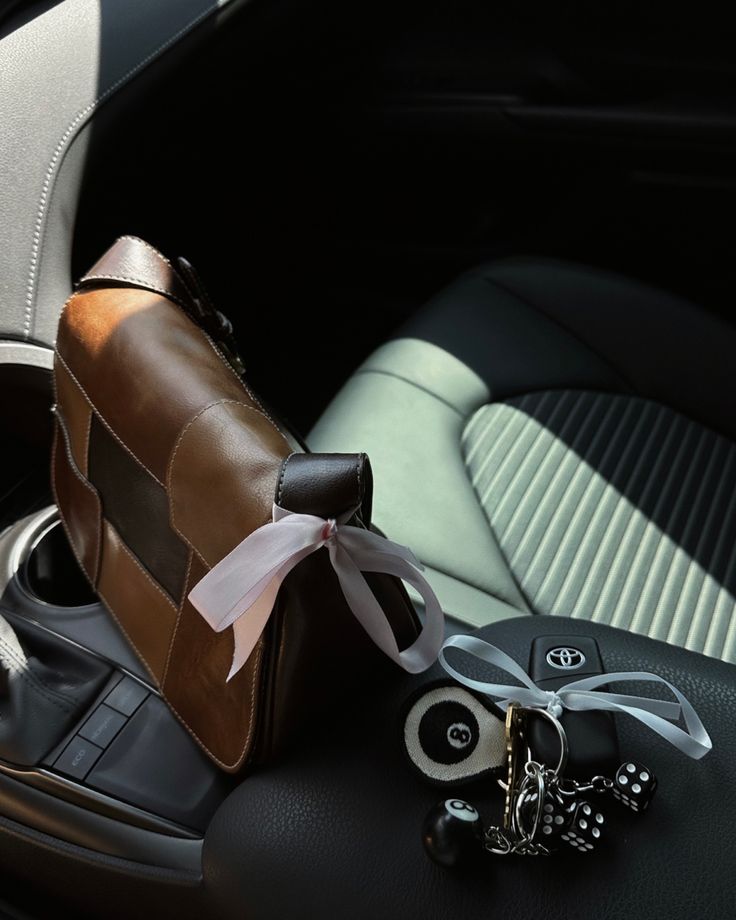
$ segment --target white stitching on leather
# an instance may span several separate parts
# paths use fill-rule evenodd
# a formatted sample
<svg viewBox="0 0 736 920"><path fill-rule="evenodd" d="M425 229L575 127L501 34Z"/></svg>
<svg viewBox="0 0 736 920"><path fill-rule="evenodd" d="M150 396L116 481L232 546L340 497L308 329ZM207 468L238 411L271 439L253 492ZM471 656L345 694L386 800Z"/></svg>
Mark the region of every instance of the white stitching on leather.
<svg viewBox="0 0 736 920"><path fill-rule="evenodd" d="M92 485L83 475L77 466L71 450L70 437L63 416L57 407L56 417L63 435L65 451L72 470L75 475L86 488L95 495L99 501L99 496L96 489Z"/></svg>
<svg viewBox="0 0 736 920"><path fill-rule="evenodd" d="M22 659L4 639L0 636L0 658L4 657L9 660L11 669L15 665L14 675L24 681L32 691L38 694L48 702L67 713L73 712L76 700L72 696L68 696L50 687L34 672L27 667L27 662Z"/></svg>
<svg viewBox="0 0 736 920"><path fill-rule="evenodd" d="M86 479L89 474L89 457L91 433L91 427L93 415L93 411L90 409L88 416L87 427L84 445L84 456L85 468L82 472Z"/></svg>
<svg viewBox="0 0 736 920"><path fill-rule="evenodd" d="M37 275L40 258L42 236L44 232L47 209L58 166L62 160L70 139L74 137L77 129L92 113L118 89L188 32L220 8L216 6L209 6L135 65L77 114L60 138L49 163L42 186L33 234L28 280L26 288L23 334L26 339L30 338L31 327L34 315Z"/></svg>
<svg viewBox="0 0 736 920"><path fill-rule="evenodd" d="M76 465L71 449L69 437L63 417L57 408L56 416L59 429L62 433L62 438L64 442L64 450L70 467L73 473L91 494L94 498L97 512L98 538L96 542L94 562L94 569L92 577L93 587L97 579L100 567L101 549L102 511L99 493L85 477L81 474ZM52 475L52 491L61 518L62 516L61 509L55 485L55 477ZM52 447L52 464L55 465L57 442L56 438ZM87 574L80 560L80 568ZM70 545L72 542L70 534L68 534Z"/></svg>
<svg viewBox="0 0 736 920"><path fill-rule="evenodd" d="M59 323L60 325L62 320L68 307L71 302L77 295L78 291L73 291L67 299L64 304L60 313L59 318Z"/></svg>
<svg viewBox="0 0 736 920"><path fill-rule="evenodd" d="M163 488L163 484L152 472L133 452L122 440L116 433L92 401L57 349L55 349L55 355L75 383L86 400L92 408L99 419L115 439L136 462Z"/></svg>
<svg viewBox="0 0 736 920"><path fill-rule="evenodd" d="M121 240L130 241L142 245L154 255L168 267L171 267L171 262L159 251L144 240L134 235L124 235L118 238Z"/></svg>
<svg viewBox="0 0 736 920"><path fill-rule="evenodd" d="M265 413L254 407L235 399L229 397L225 397L208 404L198 411L186 424L182 429L178 437L169 460L166 472L166 489L170 494L170 483L171 473L175 457L180 446L181 442L189 429L202 415L210 409L218 405L225 404L231 404L238 405L263 416L266 418Z"/></svg>
<svg viewBox="0 0 736 920"><path fill-rule="evenodd" d="M169 522L172 529L194 552L207 569L211 569L211 563L206 560L199 551L182 532L176 524L174 514L174 498L171 486L171 478L174 460L183 439L189 429L205 412L214 407L223 404L232 404L244 407L249 411L265 416L260 410L232 398L222 398L202 408L183 428L177 440L167 467L166 478L166 490L168 498L169 512ZM262 523L267 523L270 518L270 514Z"/></svg>
<svg viewBox="0 0 736 920"><path fill-rule="evenodd" d="M279 479L277 503L282 508L283 491L285 476L288 465L295 453L293 451L283 463Z"/></svg>
<svg viewBox="0 0 736 920"><path fill-rule="evenodd" d="M194 550L190 548L184 582L184 586L178 607L176 620L174 626L171 637L168 651L161 680L161 686L165 683L171 658L174 643L178 630L182 612L188 596L187 592L191 570Z"/></svg>
<svg viewBox="0 0 736 920"><path fill-rule="evenodd" d="M260 644L256 651L257 657L254 663L253 677L250 688L250 704L251 718L249 728L242 749L233 763L227 764L214 754L178 711L169 698L164 687L164 678L161 682L161 688L171 709L184 727L196 741L220 767L232 770L239 765L249 748L256 721L253 712L256 679L260 673L263 646ZM209 409L222 404L232 404L241 406L265 417L265 413L254 407L230 398L223 398L203 407L184 427L178 438L169 461L166 477L166 488L169 499L170 525L175 532L198 558L207 570L211 569L210 563L204 559L198 550L177 527L174 518L174 502L171 486L171 476L174 460L180 445L187 431L195 421ZM169 662L180 621L181 613L188 597L187 593L189 574L189 568L180 610L172 637L164 675L168 673Z"/></svg>
<svg viewBox="0 0 736 920"><path fill-rule="evenodd" d="M62 526L66 533L69 544L84 576L89 580L94 591L100 567L101 549L102 512L100 497L96 490L86 478L79 476L83 483L93 492L96 502L98 531L95 552L95 566L91 579L78 556L62 513L56 489L55 476L51 475L51 491L58 511ZM60 429L62 429L68 458L73 461L70 448L67 442L65 427L59 408L56 374L55 369L52 375L52 386L54 405L53 411ZM57 442L57 437L55 436L52 443L51 460L51 469L55 471ZM71 463L72 470L76 472L76 463ZM90 411L89 424L91 424L92 413Z"/></svg>
<svg viewBox="0 0 736 920"><path fill-rule="evenodd" d="M144 656L123 625L110 604L102 593L97 583L102 551L102 521L99 522L99 535L97 543L97 553L95 577L91 579L86 571L72 539L71 534L59 503L54 480L52 476L52 488L53 496L59 512L59 519L65 532L71 550L82 572L99 598L101 598L105 606L130 644L137 654L139 659L146 669L157 687L161 686L153 671ZM99 497L94 489L98 504L98 513L101 517L101 510L99 506ZM56 447L56 440L52 448L52 462ZM89 489L94 488L83 480Z"/></svg>
<svg viewBox="0 0 736 920"><path fill-rule="evenodd" d="M81 279L81 283L92 282L101 279L110 280L132 285L137 285L146 290L153 293L158 294L183 308L185 303L174 293L161 287L152 284L148 281L129 276L105 274L93 272L86 275Z"/></svg>
<svg viewBox="0 0 736 920"><path fill-rule="evenodd" d="M156 687L160 689L161 685L158 679L142 653L125 628L119 617L115 613L113 607L105 597L98 586L95 590L99 598L101 598L108 612L109 612L128 641L137 654L139 659L148 672Z"/></svg>
<svg viewBox="0 0 736 920"><path fill-rule="evenodd" d="M162 678L157 683L171 710L183 726L195 740L219 766L225 769L234 769L240 764L249 747L255 725L254 708L255 689L256 681L261 669L261 661L263 654L263 642L256 647L253 676L250 687L250 704L251 718L248 732L244 741L243 747L234 762L228 764L218 758L209 748L178 711L169 698L165 688L165 684L175 641L184 607L188 599L189 580L191 572L192 554L196 554L208 572L211 568L194 547L189 544L191 550L188 565L183 595L170 645Z"/></svg>
<svg viewBox="0 0 736 920"><path fill-rule="evenodd" d="M195 324L196 328L202 333L215 353L217 357L238 382L241 387L251 399L255 407L270 423L281 437L286 441L288 446L288 441L278 426L262 405L258 398L245 381L244 378L238 375L233 367L226 359L215 343L207 332L199 326Z"/></svg>
<svg viewBox="0 0 736 920"><path fill-rule="evenodd" d="M121 547L133 563L172 609L176 612L178 607L163 589L154 579L128 547L119 533L106 518L106 522L108 526L118 538Z"/></svg>
<svg viewBox="0 0 736 920"><path fill-rule="evenodd" d="M165 690L161 688L171 710L184 727L214 762L224 769L233 770L239 766L248 750L255 726L256 719L251 717L248 731L242 748L234 762L228 764L217 757L207 746L181 715L166 694ZM263 653L263 644L261 643L255 651L256 657L254 664L253 677L251 682L249 699L251 715L253 715L253 703L255 695L255 684L260 672L261 660Z"/></svg>

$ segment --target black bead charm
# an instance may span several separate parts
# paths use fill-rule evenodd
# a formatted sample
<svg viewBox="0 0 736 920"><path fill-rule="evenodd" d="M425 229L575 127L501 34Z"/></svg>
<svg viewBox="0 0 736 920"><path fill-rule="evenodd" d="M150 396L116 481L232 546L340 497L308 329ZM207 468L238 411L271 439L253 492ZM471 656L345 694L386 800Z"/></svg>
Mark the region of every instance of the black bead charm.
<svg viewBox="0 0 736 920"><path fill-rule="evenodd" d="M468 860L482 849L483 827L479 812L469 803L459 798L449 798L440 802L430 810L425 819L422 830L422 838L425 849L432 860L443 867L452 868Z"/></svg>
<svg viewBox="0 0 736 920"><path fill-rule="evenodd" d="M649 807L657 787L657 780L650 770L642 765L629 760L620 766L616 774L614 785L611 791L614 797L635 812L642 813Z"/></svg>
<svg viewBox="0 0 736 920"><path fill-rule="evenodd" d="M570 827L566 828L560 839L564 841L581 853L592 851L601 839L603 826L605 822L604 816L590 803L584 800L577 805Z"/></svg>

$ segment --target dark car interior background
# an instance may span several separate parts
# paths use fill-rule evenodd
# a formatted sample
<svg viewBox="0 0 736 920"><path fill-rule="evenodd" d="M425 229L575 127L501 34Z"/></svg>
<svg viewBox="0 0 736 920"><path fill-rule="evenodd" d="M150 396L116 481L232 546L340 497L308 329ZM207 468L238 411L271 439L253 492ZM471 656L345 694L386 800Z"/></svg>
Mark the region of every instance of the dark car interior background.
<svg viewBox="0 0 736 920"><path fill-rule="evenodd" d="M484 878L443 875L422 854L417 823L439 795L410 776L396 747L396 714L417 680L382 674L380 685L336 706L283 761L239 780L214 773L176 735L156 694L146 702L182 767L169 789L166 768L145 793L113 785L97 788L146 814L134 818L107 804L105 817L151 834L145 846L122 834L113 847L75 815L93 806L68 799L40 825L34 816L61 792L47 784L21 803L12 761L0 773L0 916L150 916L167 909L185 917L387 917L587 917L602 898L611 917L726 917L735 893L730 839L736 806L731 772L736 740L729 707L736 704L736 423L733 416L736 272L730 230L736 206L736 68L732 33L716 8L663 4L456 0L359 4L278 0L164 2L61 0L11 3L0 9L0 183L0 243L1 605L23 640L26 619L67 636L141 679L146 675L91 593L58 527L49 532L53 324L72 285L120 234L133 234L193 263L235 330L250 386L317 450L367 450L374 464L377 524L416 551L431 572L454 631L475 629L525 663L535 636L596 637L608 670L656 670L689 695L714 737L714 754L696 766L621 721L618 739L645 762L659 760L663 799L642 832L624 821L617 849L580 874L573 855L543 866L498 860ZM550 467L545 485L492 459L504 437L519 457L542 449L574 478L589 468L632 507L642 546L657 527L650 569L607 548L616 531L590 486L563 490ZM83 66L85 88L100 104L79 103L83 145L35 151L33 129L75 92ZM390 407L403 396L374 379L403 377L428 389L457 416L457 430L419 407L411 424ZM462 456L468 496L454 493L452 476L426 474L448 497L436 505L412 484L418 455L449 466ZM432 380L429 353L379 350L411 338L462 361L470 382ZM38 203L13 200L22 170L39 160L38 197L56 202L46 224L34 224ZM618 607L574 568L589 552L590 570L620 581ZM590 511L591 526L562 527L554 514L567 501ZM28 265L37 278L37 327L23 323ZM115 688L109 664L87 675L99 694ZM565 560L526 551L546 538L565 547ZM436 536L450 503L468 516ZM181 831L177 846L156 848L170 821ZM574 414L585 411L603 433L598 444ZM159 39L155 55L145 43L149 17ZM39 238L13 230L26 213ZM96 27L76 27L94 6ZM177 782L195 788L191 806ZM496 556L485 556L490 525Z"/></svg>

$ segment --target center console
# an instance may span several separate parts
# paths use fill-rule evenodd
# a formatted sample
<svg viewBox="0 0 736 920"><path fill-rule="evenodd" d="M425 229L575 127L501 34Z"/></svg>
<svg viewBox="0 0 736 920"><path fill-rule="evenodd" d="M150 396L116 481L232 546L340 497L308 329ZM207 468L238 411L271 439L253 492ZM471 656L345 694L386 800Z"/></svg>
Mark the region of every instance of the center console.
<svg viewBox="0 0 736 920"><path fill-rule="evenodd" d="M3 815L50 834L76 844L94 848L95 852L158 866L200 873L202 838L211 817L233 787L233 779L212 765L161 699L118 627L88 586L72 554L53 506L23 519L0 536L0 608L9 636L0 638L6 685L0 693L0 781Z"/></svg>
<svg viewBox="0 0 736 920"><path fill-rule="evenodd" d="M606 829L601 845L592 853L563 850L548 857L489 856L456 871L442 869L427 858L421 840L421 825L429 810L449 792L427 785L411 770L402 750L400 718L402 704L418 685L447 677L439 667L419 678L397 678L393 686L367 688L366 695L348 700L342 710L315 715L313 736L293 757L244 782L215 816L205 840L204 872L224 916L240 902L253 920L300 917L350 916L354 920L400 917L419 920L513 918L517 920L569 920L654 918L688 920L696 916L731 918L736 895L732 836L736 813L733 765L736 754L736 673L731 665L639 636L586 621L529 615L479 629L476 634L503 649L526 669L535 639L546 636L595 639L606 671L654 671L678 686L694 705L712 737L714 748L702 761L691 760L631 718L615 717L621 757L647 765L660 780L656 796L645 816L605 801ZM504 796L491 778L455 788L454 794L477 805L486 824L499 822ZM654 696L651 685L622 685L622 692Z"/></svg>
<svg viewBox="0 0 736 920"><path fill-rule="evenodd" d="M490 857L456 872L442 869L426 858L420 832L424 816L444 795L409 768L401 744L401 713L405 700L421 686L447 677L438 667L416 678L382 669L376 683L348 693L337 685L331 705L313 713L302 740L272 765L236 779L215 769L164 704L115 623L82 579L52 507L26 517L0 535L0 609L28 660L51 661L44 679L49 692L76 701L65 718L53 718L49 735L31 734L13 760L7 740L24 715L10 706L20 671L5 667L7 685L0 692L0 867L31 886L40 878L46 891L97 917L102 902L108 917L176 911L177 916L271 920L349 916L355 920L513 917L519 920L668 918L731 917L736 894L731 841L736 812L733 764L736 757L736 681L733 665L588 621L528 615L482 628L477 634L506 651L541 682L556 679L545 664L552 637L565 637L566 653L584 650L588 666L610 671L655 671L680 688L695 706L712 737L714 750L701 761L690 760L633 720L616 716L615 732L622 757L647 765L659 778L657 797L643 817L606 802L606 838L593 854L562 851L550 857ZM454 791L479 807L485 823L498 821L503 799L494 781L486 777ZM26 762L40 736L46 745L33 762ZM648 684L625 692L652 694Z"/></svg>

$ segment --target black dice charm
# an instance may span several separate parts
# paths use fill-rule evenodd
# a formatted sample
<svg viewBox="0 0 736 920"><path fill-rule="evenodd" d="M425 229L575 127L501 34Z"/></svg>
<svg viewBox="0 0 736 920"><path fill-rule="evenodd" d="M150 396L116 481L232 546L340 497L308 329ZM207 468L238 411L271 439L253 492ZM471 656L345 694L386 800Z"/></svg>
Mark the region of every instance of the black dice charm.
<svg viewBox="0 0 736 920"><path fill-rule="evenodd" d="M548 849L555 849L559 843L560 836L569 828L572 823L577 802L576 800L548 791L545 796L536 839ZM532 827L536 818L538 794L533 792L524 803L522 807L522 819L526 828Z"/></svg>
<svg viewBox="0 0 736 920"><path fill-rule="evenodd" d="M648 768L634 762L628 761L621 765L616 774L612 793L614 797L635 812L640 813L646 811L650 804L657 787L657 779Z"/></svg>
<svg viewBox="0 0 736 920"><path fill-rule="evenodd" d="M592 851L601 839L605 817L588 802L584 800L578 803L571 822L561 835L560 839L581 853Z"/></svg>

